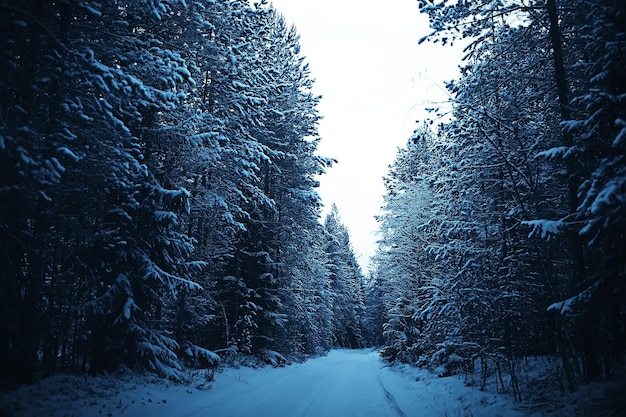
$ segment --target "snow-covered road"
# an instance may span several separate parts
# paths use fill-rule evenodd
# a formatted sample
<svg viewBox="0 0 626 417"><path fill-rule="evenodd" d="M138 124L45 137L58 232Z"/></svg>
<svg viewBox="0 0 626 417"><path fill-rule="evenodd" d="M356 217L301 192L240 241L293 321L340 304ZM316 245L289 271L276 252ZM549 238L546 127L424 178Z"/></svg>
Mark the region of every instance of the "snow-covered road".
<svg viewBox="0 0 626 417"><path fill-rule="evenodd" d="M282 368L252 369L248 368L230 369L217 375L213 389L203 392L196 392L180 399L172 398L163 404L146 408L146 404L137 402L126 409L123 415L127 416L236 417L412 417L475 416L519 416L523 414L510 409L511 403L502 398L465 387L459 378L438 378L431 374L411 368L392 369L383 362L377 352L370 350L333 350L326 356Z"/></svg>
<svg viewBox="0 0 626 417"><path fill-rule="evenodd" d="M278 368L254 369L250 368L228 369L218 374L212 388L203 390L138 375L106 376L94 378L58 375L0 398L0 415L19 417L45 416L50 417L144 417L398 417L441 417L445 416L506 417L524 416L507 396L484 392L465 386L460 377L439 378L428 372L406 366L389 368L380 358L377 352L370 350L333 350L326 356L312 359L304 363Z"/></svg>
<svg viewBox="0 0 626 417"><path fill-rule="evenodd" d="M213 392L207 394L207 402L203 410L206 414L199 413L193 415L244 417L274 417L281 416L304 417L352 417L361 416L400 417L417 415L424 416L429 414L416 410L418 403L405 401L415 394L416 385L413 380L413 387L408 386L401 374L385 370L381 361L377 354L371 351L334 350L327 356L287 368L268 369L262 372L246 372L244 377L235 373L227 376L231 381L226 382L221 378L217 380ZM401 398L404 408L399 405L396 397ZM239 379L238 384L232 384L232 378Z"/></svg>

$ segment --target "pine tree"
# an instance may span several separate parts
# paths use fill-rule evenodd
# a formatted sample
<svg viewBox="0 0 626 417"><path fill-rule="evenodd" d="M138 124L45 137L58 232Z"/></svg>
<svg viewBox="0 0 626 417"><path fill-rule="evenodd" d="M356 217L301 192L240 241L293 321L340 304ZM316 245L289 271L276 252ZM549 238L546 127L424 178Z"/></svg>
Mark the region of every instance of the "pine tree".
<svg viewBox="0 0 626 417"><path fill-rule="evenodd" d="M470 44L462 78L448 86L453 96L453 120L441 126L421 155L435 155L432 159L407 158L414 143L400 153L388 180L385 213L381 218L383 237L377 260L377 277L382 280L388 355L412 362L420 355L426 365L451 364L456 360L471 361L479 359L483 367L507 365L514 394L521 395L516 382L516 357L540 352L560 355L569 390L574 390L580 378L596 378L623 354L620 348L605 348L595 341L606 335L604 346L618 346L621 339L616 330L624 318L617 312L622 304L610 295L623 292L618 277L623 265L615 239L622 234L619 211L622 193L621 125L619 77L612 71L617 69L624 10L616 4L580 1L574 9L552 0L545 2L420 2L421 10L429 15L433 32L423 39L446 43L469 37ZM413 285L420 273L402 262L402 257L414 259L421 255L420 267L436 265L443 268L426 270L426 286ZM425 198L436 203L415 209ZM613 53L606 53L600 45L611 45ZM431 180L419 178L433 172ZM584 37L573 37L571 33L584 33Z"/></svg>
<svg viewBox="0 0 626 417"><path fill-rule="evenodd" d="M337 207L333 205L330 212L327 216L324 223L326 242L325 248L328 258L328 266L330 275L333 316L332 325L334 342L337 346L355 348L361 347L363 343L362 336L362 317L364 308L363 289L362 282L364 278L351 247L348 230L341 221Z"/></svg>

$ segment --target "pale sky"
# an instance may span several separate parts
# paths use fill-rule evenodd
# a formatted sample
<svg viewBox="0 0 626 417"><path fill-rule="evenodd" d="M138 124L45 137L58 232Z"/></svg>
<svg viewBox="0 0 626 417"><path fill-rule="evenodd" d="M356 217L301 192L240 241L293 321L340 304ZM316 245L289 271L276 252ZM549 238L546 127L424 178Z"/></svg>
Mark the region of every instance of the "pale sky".
<svg viewBox="0 0 626 417"><path fill-rule="evenodd" d="M419 13L417 0L271 0L276 9L284 15L287 23L295 25L301 37L301 52L310 66L312 77L316 79L314 92L323 96L318 111L323 118L319 125L320 143L318 154L337 159L338 163L320 178L321 185L318 190L327 211L334 202L337 206L343 222L349 229L353 248L365 273L377 246L377 224L374 217L379 213L385 191L383 179L394 160L397 148L403 147L417 126L415 122L431 117L424 109L447 99L443 82L457 77L462 54L459 50L425 43L418 46L418 40L429 32L427 18Z"/></svg>

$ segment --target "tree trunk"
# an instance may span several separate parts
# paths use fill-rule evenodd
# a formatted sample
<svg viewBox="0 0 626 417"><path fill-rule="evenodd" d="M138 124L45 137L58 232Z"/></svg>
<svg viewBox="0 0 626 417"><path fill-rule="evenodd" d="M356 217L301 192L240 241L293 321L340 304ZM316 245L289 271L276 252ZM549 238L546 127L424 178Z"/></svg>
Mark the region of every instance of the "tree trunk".
<svg viewBox="0 0 626 417"><path fill-rule="evenodd" d="M565 68L563 51L556 0L547 0L546 4L549 18L549 29L552 47L555 73L555 80L557 88L561 120L566 121L571 119L571 115L567 81L567 74ZM577 229L567 230L567 240L569 251L571 270L571 289L576 292L583 289L579 287L586 279L586 271L584 251L582 240ZM599 367L596 351L597 351L595 329L589 318L584 318L582 330L583 346L585 361L585 375L590 378L596 378ZM565 161L568 178L568 206L570 215L575 215L579 207L578 192L580 183L576 160L570 156ZM574 143L572 133L566 129L562 131L562 144L567 147L572 147ZM574 389L574 381L568 381L568 387L570 391Z"/></svg>

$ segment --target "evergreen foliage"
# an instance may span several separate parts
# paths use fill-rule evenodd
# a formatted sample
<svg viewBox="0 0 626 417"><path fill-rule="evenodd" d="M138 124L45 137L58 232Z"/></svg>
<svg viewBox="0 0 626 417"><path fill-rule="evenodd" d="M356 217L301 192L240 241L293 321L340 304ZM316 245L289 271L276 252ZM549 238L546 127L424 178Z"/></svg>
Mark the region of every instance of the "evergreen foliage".
<svg viewBox="0 0 626 417"><path fill-rule="evenodd" d="M384 211L380 218L381 238L374 274L381 288L384 345L383 354L390 359L428 366L442 373L470 372L480 363L483 379L508 374L509 386L501 386L520 399L519 358L547 354L560 357L564 386L573 391L583 381L609 377L624 357L624 225L623 98L623 78L618 73L623 66L626 9L619 2L579 0L571 8L569 3L551 0L534 2L447 2L419 1L421 10L429 16L433 32L423 40L447 43L463 38L471 39L461 79L447 85L454 102L451 119L433 132L429 126L420 127L396 159L387 178Z"/></svg>
<svg viewBox="0 0 626 417"><path fill-rule="evenodd" d="M336 341L329 325L335 321L324 228L319 221L321 204L316 179L333 161L316 155L319 98L311 93L312 80L299 48L297 34L271 6L231 0L205 1L147 0L134 2L63 0L55 2L0 1L0 256L3 260L0 270L0 363L2 386L26 382L55 372L100 373L123 365L151 371L175 380L185 379L185 367L214 367L223 355L251 354L274 363L281 353L295 356L328 350ZM334 276L334 284L342 288L342 276Z"/></svg>

